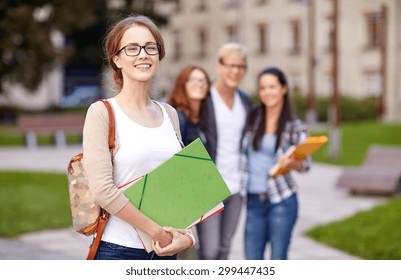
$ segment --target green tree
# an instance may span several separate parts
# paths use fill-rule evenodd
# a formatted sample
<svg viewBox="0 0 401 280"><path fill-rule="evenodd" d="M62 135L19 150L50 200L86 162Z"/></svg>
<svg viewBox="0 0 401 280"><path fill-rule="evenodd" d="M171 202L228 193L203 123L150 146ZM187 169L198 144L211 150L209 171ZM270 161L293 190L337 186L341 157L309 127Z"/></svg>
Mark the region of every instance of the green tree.
<svg viewBox="0 0 401 280"><path fill-rule="evenodd" d="M102 56L101 42L108 25L120 17L128 14L139 13L147 15L154 19L159 24L167 24L167 19L154 11L154 1L146 0L125 0L120 8L106 11L108 0L81 0L77 1L55 0L1 0L0 5L0 94L5 82L22 85L31 90L35 90L44 77L53 67L56 62L60 62L69 67L84 67L101 68ZM51 41L56 33L61 31L61 35L67 39L64 47L57 46Z"/></svg>
<svg viewBox="0 0 401 280"><path fill-rule="evenodd" d="M57 32L61 32L61 35L67 35L76 30L83 29L92 24L96 21L94 10L98 2L103 0L84 0L76 1L54 0L33 0L29 1L8 0L0 2L0 32L1 36L0 45L0 93L5 82L18 83L32 90L36 88L40 83L43 77L51 69L56 61L64 62L66 57L63 49L54 45L52 38Z"/></svg>
<svg viewBox="0 0 401 280"><path fill-rule="evenodd" d="M142 14L150 17L160 26L167 24L168 20L165 16L161 15L154 10L154 1L148 0L126 0L122 1L121 6L113 9L109 8L106 13L106 0L99 2L95 10L96 21L85 29L73 31L67 38L68 58L65 65L67 68L76 69L96 69L100 71L103 64L108 62L103 60L103 48L102 44L108 27L115 22L128 15L133 14Z"/></svg>

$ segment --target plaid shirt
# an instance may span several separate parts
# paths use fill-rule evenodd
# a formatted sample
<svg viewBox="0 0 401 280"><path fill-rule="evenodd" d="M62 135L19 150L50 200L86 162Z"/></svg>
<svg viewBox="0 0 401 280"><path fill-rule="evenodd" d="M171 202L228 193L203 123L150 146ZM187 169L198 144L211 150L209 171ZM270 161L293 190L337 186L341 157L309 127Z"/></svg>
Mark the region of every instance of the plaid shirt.
<svg viewBox="0 0 401 280"><path fill-rule="evenodd" d="M271 203L278 203L289 197L297 191L297 185L289 171L288 173L271 178L268 174L266 181L266 195ZM276 154L277 159L292 146L305 141L308 136L307 126L300 119L294 119L291 121L287 122L281 136L281 140L278 148ZM241 159L240 163L241 173L241 185L242 189L241 193L245 195L247 190L248 176L248 157L247 150L248 146L252 144L252 140L256 132L256 129L260 124L262 120L262 110L258 110L255 123L252 127L247 127L241 143ZM300 172L305 172L309 170L311 166L311 158L307 157L304 161L304 169Z"/></svg>

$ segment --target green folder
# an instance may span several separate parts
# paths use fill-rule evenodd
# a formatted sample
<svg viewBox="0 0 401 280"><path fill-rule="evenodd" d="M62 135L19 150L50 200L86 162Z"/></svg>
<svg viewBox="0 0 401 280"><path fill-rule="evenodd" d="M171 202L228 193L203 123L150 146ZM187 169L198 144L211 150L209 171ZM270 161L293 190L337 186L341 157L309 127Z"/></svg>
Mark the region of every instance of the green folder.
<svg viewBox="0 0 401 280"><path fill-rule="evenodd" d="M152 171L130 185L124 188L124 193L135 206L142 212L161 226L171 226L175 228L185 228L189 227L195 223L211 210L215 208L226 198L231 194L229 189L216 167L200 139L198 138ZM144 246L149 252L151 249ZM138 234L143 238L143 233Z"/></svg>

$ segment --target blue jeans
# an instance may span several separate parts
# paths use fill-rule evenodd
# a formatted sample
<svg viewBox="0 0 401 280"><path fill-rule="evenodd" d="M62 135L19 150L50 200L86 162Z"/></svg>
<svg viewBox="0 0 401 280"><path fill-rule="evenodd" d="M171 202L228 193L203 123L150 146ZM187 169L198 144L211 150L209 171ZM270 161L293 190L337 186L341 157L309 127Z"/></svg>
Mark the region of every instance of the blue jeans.
<svg viewBox="0 0 401 280"><path fill-rule="evenodd" d="M177 254L172 256L164 257L160 257L153 252L148 253L143 249L139 249L127 247L103 241L101 241L97 252L94 260L177 260Z"/></svg>
<svg viewBox="0 0 401 280"><path fill-rule="evenodd" d="M280 203L274 204L270 202L266 197L262 197L257 194L248 194L247 201L247 210L245 230L245 251L246 259L251 260L260 260L264 259L265 246L270 242L271 246L271 260L282 260L287 259L287 253L289 246L293 229L297 219L298 213L298 206L297 195L294 194Z"/></svg>

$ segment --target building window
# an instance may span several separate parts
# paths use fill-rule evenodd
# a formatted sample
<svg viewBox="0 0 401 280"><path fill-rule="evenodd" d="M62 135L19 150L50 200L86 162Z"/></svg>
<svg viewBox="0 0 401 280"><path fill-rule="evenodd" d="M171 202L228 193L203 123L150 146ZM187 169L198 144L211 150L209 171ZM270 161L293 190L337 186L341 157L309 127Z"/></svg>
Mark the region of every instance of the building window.
<svg viewBox="0 0 401 280"><path fill-rule="evenodd" d="M333 82L334 84L334 79L332 75L331 74L327 74L325 77L325 83L326 93L325 91L326 96L332 96L332 95L334 91L334 87Z"/></svg>
<svg viewBox="0 0 401 280"><path fill-rule="evenodd" d="M239 8L240 4L240 0L225 0L223 3L223 8L226 9L226 8L229 9Z"/></svg>
<svg viewBox="0 0 401 280"><path fill-rule="evenodd" d="M380 12L370 12L372 13L368 13L365 15L365 19L367 26L367 47L370 48L375 48L380 46L382 41L382 16Z"/></svg>
<svg viewBox="0 0 401 280"><path fill-rule="evenodd" d="M267 4L268 0L255 0L255 5L258 6L262 6L266 4Z"/></svg>
<svg viewBox="0 0 401 280"><path fill-rule="evenodd" d="M175 12L178 13L182 11L182 9L181 0L174 0L175 8Z"/></svg>
<svg viewBox="0 0 401 280"><path fill-rule="evenodd" d="M207 10L207 0L197 0L196 6L195 10L198 12L203 12Z"/></svg>
<svg viewBox="0 0 401 280"><path fill-rule="evenodd" d="M227 28L227 33L228 41L231 42L238 42L238 27L235 25L229 25Z"/></svg>
<svg viewBox="0 0 401 280"><path fill-rule="evenodd" d="M302 76L299 74L293 74L289 76L290 84L289 86L291 91L291 92L296 93L300 93L302 89Z"/></svg>
<svg viewBox="0 0 401 280"><path fill-rule="evenodd" d="M334 31L335 33L334 25L333 21L330 21L328 25L328 43L327 49L330 53L331 52L334 50L334 35L335 37Z"/></svg>
<svg viewBox="0 0 401 280"><path fill-rule="evenodd" d="M268 49L267 46L267 25L262 23L257 26L258 38L258 53L262 54L266 53Z"/></svg>
<svg viewBox="0 0 401 280"><path fill-rule="evenodd" d="M173 41L174 39L173 57L175 60L179 60L182 58L183 54L183 52L182 35L180 31L177 30L173 32Z"/></svg>
<svg viewBox="0 0 401 280"><path fill-rule="evenodd" d="M301 25L300 20L292 20L290 23L290 40L291 44L290 51L291 54L299 54L301 51Z"/></svg>
<svg viewBox="0 0 401 280"><path fill-rule="evenodd" d="M365 83L364 83L366 87L365 90L366 95L371 96L377 97L380 96L382 89L382 80L381 76L379 72L366 72L364 76L365 76Z"/></svg>
<svg viewBox="0 0 401 280"><path fill-rule="evenodd" d="M199 58L205 58L207 55L207 32L205 28L201 28L198 32L198 42L196 48L196 56Z"/></svg>

